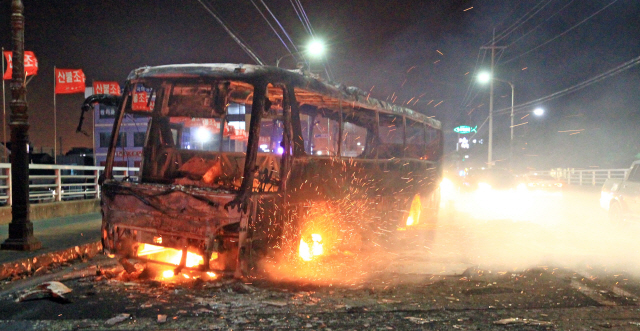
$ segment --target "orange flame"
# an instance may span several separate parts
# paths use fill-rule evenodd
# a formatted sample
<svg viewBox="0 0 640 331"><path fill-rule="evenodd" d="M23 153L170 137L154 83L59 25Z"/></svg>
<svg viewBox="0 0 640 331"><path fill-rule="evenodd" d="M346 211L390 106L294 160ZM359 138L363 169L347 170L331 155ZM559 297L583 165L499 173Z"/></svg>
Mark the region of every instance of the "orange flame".
<svg viewBox="0 0 640 331"><path fill-rule="evenodd" d="M170 248L148 244L141 244L138 249L137 255L138 257L145 256L152 260L160 261L169 263L179 265L182 255L182 251ZM191 252L187 252L186 267L195 267L204 263L202 256ZM217 258L217 253L214 253L213 259Z"/></svg>
<svg viewBox="0 0 640 331"><path fill-rule="evenodd" d="M417 193L412 201L408 216L406 222L406 226L411 226L417 224L420 218L421 208L421 204L420 197Z"/></svg>
<svg viewBox="0 0 640 331"><path fill-rule="evenodd" d="M299 248L299 256L305 261L311 261L314 256L318 256L324 253L323 249L322 238L320 234L312 234L311 237L312 243L310 248L309 244L301 237Z"/></svg>

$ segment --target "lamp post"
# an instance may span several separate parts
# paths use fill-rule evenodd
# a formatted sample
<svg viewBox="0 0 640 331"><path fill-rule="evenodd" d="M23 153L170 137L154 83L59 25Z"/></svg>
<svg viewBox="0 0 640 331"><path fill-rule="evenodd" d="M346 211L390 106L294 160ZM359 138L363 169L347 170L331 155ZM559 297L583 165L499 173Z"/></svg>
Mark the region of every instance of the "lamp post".
<svg viewBox="0 0 640 331"><path fill-rule="evenodd" d="M13 48L13 68L11 85L11 100L10 104L11 114L10 118L11 138L11 186L12 208L12 219L9 225L9 238L2 243L1 248L13 250L35 250L41 248L41 242L33 236L33 224L30 220L29 201L29 179L28 131L29 127L28 120L25 77L24 64L24 18L23 14L24 6L20 0L13 0L11 4L12 10L11 21Z"/></svg>
<svg viewBox="0 0 640 331"><path fill-rule="evenodd" d="M514 105L515 87L511 82L493 77L488 73L481 73L478 75L478 79L481 83L485 83L491 81L498 81L509 84L511 88L511 101L510 124L510 148L509 161L510 165L512 164L513 154L514 125ZM490 139L489 142L490 146L492 143L492 139ZM491 129L490 131L490 137L492 134ZM491 145L489 148L491 149ZM489 127L492 128L492 126Z"/></svg>

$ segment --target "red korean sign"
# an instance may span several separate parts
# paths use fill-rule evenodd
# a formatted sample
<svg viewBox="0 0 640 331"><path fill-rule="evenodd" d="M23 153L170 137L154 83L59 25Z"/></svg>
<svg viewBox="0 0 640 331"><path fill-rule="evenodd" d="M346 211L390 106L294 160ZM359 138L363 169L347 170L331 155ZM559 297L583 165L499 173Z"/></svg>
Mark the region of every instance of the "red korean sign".
<svg viewBox="0 0 640 331"><path fill-rule="evenodd" d="M229 136L230 139L233 140L248 140L248 134L245 129L240 129L232 127L230 127L230 128L232 132Z"/></svg>
<svg viewBox="0 0 640 331"><path fill-rule="evenodd" d="M118 83L116 82L94 81L96 82L93 82L93 86L94 94L99 94L120 95L120 87Z"/></svg>
<svg viewBox="0 0 640 331"><path fill-rule="evenodd" d="M55 93L58 94L85 93L85 75L81 69L55 69Z"/></svg>
<svg viewBox="0 0 640 331"><path fill-rule="evenodd" d="M132 100L131 109L135 111L150 111L153 109L155 101L155 97L152 93L152 88L146 88L140 84L137 84L132 94Z"/></svg>
<svg viewBox="0 0 640 331"><path fill-rule="evenodd" d="M38 62L33 52L29 51L24 51L24 62L25 72L26 76L36 75L38 70ZM12 61L13 55L13 51L4 51L4 56L7 63L7 67L4 73L3 78L4 80L8 80L12 79L13 65Z"/></svg>

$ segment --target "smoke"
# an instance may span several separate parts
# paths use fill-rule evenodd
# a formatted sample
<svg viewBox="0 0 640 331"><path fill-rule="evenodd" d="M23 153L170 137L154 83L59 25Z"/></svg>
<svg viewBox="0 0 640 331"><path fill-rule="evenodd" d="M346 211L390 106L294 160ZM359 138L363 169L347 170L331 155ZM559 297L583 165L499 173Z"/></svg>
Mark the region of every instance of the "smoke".
<svg viewBox="0 0 640 331"><path fill-rule="evenodd" d="M587 270L593 268L600 268L610 271L629 272L637 274L640 270L634 262L639 258L637 238L640 229L632 224L620 226L612 224L608 221L606 211L599 208L599 190L578 188L557 192L528 192L525 199L529 199L528 204L521 209L512 210L508 218L498 218L493 216L503 208L508 209L513 201L503 200L481 206L476 204L473 209L466 208L474 198L468 195L460 196L456 199L454 209L448 217L441 218L438 233L430 253L434 260L441 260L444 256L454 262L469 264L484 269L509 271L526 269L540 266L563 267L575 270Z"/></svg>
<svg viewBox="0 0 640 331"><path fill-rule="evenodd" d="M635 262L640 258L639 244L636 239L640 233L640 227L632 224L617 226L608 221L606 212L599 207L599 190L575 188L559 192L530 191L519 194L486 194L481 198L473 194L456 195L441 211L437 223L411 229L395 229L372 238L351 243L351 250L329 249L326 256L310 261L302 261L297 255L297 250L291 248L286 255L262 261L261 266L273 279L327 285L352 285L371 281L375 279L411 279L416 276L460 275L470 268L502 272L516 272L543 266L551 268L566 268L579 272L594 269L610 272L623 272L640 275L640 269Z"/></svg>

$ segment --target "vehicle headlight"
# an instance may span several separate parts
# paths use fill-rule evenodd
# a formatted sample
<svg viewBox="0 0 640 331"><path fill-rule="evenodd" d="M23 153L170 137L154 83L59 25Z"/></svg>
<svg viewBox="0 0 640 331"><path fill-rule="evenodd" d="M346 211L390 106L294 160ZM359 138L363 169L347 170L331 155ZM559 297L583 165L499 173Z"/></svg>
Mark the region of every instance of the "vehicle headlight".
<svg viewBox="0 0 640 331"><path fill-rule="evenodd" d="M478 184L478 190L487 191L492 189L491 185L487 183L481 182L479 183Z"/></svg>
<svg viewBox="0 0 640 331"><path fill-rule="evenodd" d="M455 187L452 181L447 178L443 178L440 184L440 188L441 198L444 199L450 199L451 197L455 192Z"/></svg>
<svg viewBox="0 0 640 331"><path fill-rule="evenodd" d="M527 185L523 183L521 183L517 185L517 190L522 191L526 190L527 189Z"/></svg>

